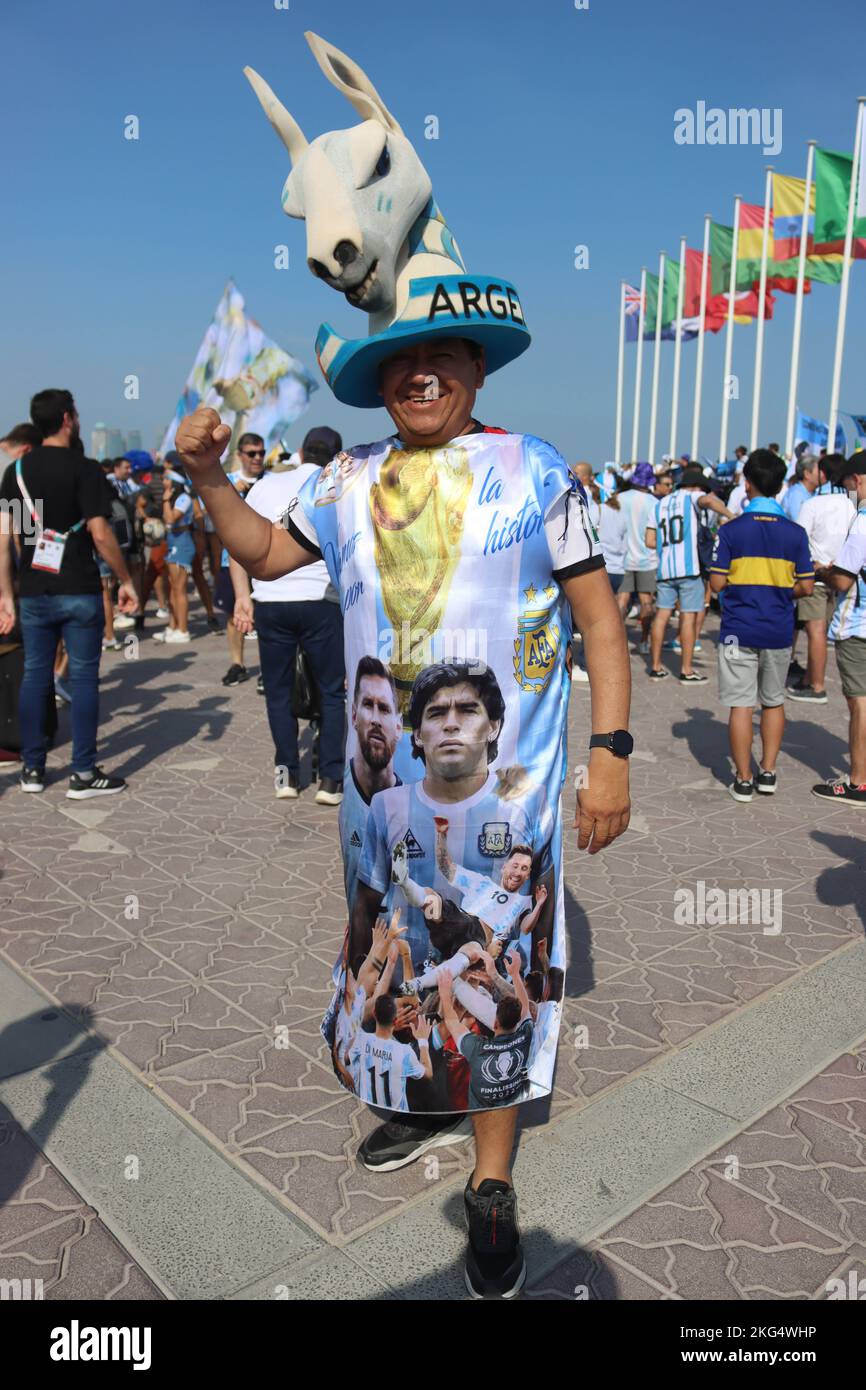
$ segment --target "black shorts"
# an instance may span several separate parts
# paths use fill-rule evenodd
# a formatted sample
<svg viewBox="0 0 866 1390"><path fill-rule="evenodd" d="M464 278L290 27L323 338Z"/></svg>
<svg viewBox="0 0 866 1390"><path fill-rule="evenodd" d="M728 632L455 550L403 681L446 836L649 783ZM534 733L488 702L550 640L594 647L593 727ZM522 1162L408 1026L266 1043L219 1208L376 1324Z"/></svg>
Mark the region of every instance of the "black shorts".
<svg viewBox="0 0 866 1390"><path fill-rule="evenodd" d="M235 602L233 587L228 566L222 566L219 571L215 585L214 596L215 605L229 617L233 614Z"/></svg>

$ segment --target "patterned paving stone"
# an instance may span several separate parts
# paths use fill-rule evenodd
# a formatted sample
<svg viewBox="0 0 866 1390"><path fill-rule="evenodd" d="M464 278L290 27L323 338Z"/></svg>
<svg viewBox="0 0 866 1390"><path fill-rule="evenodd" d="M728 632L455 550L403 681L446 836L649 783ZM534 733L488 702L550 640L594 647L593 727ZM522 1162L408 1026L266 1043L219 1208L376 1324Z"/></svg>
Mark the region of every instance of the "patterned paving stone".
<svg viewBox="0 0 866 1390"><path fill-rule="evenodd" d="M227 693L218 683L226 664L224 642L201 635L184 652L161 652L145 641L138 662L105 661L103 762L130 775L130 791L107 807L71 811L64 799L69 720L62 711L59 742L49 759L52 783L42 799L17 795L14 769L0 767L5 862L0 880L0 952L53 998L92 1017L92 1025L176 1107L328 1239L341 1244L389 1218L470 1163L471 1146L438 1151L439 1176L426 1176L423 1164L384 1180L357 1167L356 1145L375 1121L337 1085L318 1026L347 919L333 810L316 806L312 786L294 803L276 802L265 708L250 684ZM723 712L716 706L714 677L701 691L646 682L644 661L635 658L634 828L601 856L581 855L569 827L575 794L567 784L564 857L570 971L555 1091L543 1113L553 1117L581 1107L785 983L866 930L866 850L849 813L811 798L810 783L844 764L844 744L821 711L798 712L789 723L777 797L744 808L725 794L730 769ZM700 1286L711 1297L812 1297L828 1267L839 1268L852 1241L863 1241L859 1103L832 1090L860 1080L847 1074L814 1087L790 1110L741 1137L741 1187L703 1177L689 1196L689 1215L655 1212L665 1243L631 1247L624 1233L588 1252L568 1251L535 1296L574 1297L574 1285L587 1283L587 1297L678 1298ZM782 891L782 932L765 936L762 921L702 923L677 917L678 891L696 892L699 880L709 887ZM569 719L572 763L584 762L589 725L588 691L576 686ZM701 1237L671 1237L661 1217L687 1228ZM310 778L308 730L303 731L302 781ZM712 672L714 619L703 665ZM756 1236L748 1248L729 1232Z"/></svg>
<svg viewBox="0 0 866 1390"><path fill-rule="evenodd" d="M841 1057L800 1090L751 1125L593 1243L592 1254L628 1270L657 1290L655 1297L693 1297L696 1287L706 1299L806 1299L827 1297L827 1283L839 1266L866 1260L866 1048ZM574 1271L567 1267L541 1282L557 1290L567 1288Z"/></svg>
<svg viewBox="0 0 866 1390"><path fill-rule="evenodd" d="M27 1287L34 1298L38 1289L33 1281L40 1280L43 1299L75 1300L84 1298L109 1301L162 1299L163 1294L109 1232L94 1209L86 1204L13 1120L0 1120L0 1280L22 1280L22 1295Z"/></svg>

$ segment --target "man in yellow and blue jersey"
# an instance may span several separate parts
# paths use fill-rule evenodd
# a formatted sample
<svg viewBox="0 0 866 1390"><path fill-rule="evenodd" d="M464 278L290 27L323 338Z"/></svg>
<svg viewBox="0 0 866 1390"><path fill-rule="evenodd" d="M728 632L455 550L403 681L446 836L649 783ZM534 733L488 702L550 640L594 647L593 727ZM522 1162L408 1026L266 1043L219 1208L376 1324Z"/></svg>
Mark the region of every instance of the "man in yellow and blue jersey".
<svg viewBox="0 0 866 1390"><path fill-rule="evenodd" d="M785 476L785 463L768 450L759 449L752 452L743 472L748 502L741 516L719 528L709 577L712 590L723 594L719 654L719 697L730 710L729 737L736 775L730 791L736 801L750 802L754 791L766 795L776 792L776 764L784 730L785 681L793 642L796 598L812 593L814 573L805 530L787 518L776 498ZM760 702L762 755L757 776L753 780L751 762L753 708Z"/></svg>

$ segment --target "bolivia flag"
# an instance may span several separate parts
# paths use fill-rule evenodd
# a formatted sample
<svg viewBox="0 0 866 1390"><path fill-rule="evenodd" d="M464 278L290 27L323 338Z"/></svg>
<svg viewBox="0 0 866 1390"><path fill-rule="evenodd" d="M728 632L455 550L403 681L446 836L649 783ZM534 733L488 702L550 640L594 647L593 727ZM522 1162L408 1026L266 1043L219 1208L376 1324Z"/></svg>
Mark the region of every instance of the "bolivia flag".
<svg viewBox="0 0 866 1390"><path fill-rule="evenodd" d="M764 207L743 202L740 207L740 224L738 237L736 289L747 289L759 285L763 240ZM733 237L733 228L711 223L711 242L713 269L712 286L715 293L722 293L729 286ZM776 261L772 256L774 227L771 213L768 240L767 287L790 293L796 292L797 260ZM806 294L810 291L808 279L803 287Z"/></svg>
<svg viewBox="0 0 866 1390"><path fill-rule="evenodd" d="M815 155L815 250L817 254L844 253L844 246L853 160L852 156L816 148ZM855 217L852 258L866 258L866 217Z"/></svg>
<svg viewBox="0 0 866 1390"><path fill-rule="evenodd" d="M791 261L797 265L799 258L805 188L805 180L789 176L773 174L774 258L778 261ZM838 283L841 278L843 256L839 253L814 255L815 185L813 180L810 190L810 196L805 273L807 278L830 284Z"/></svg>

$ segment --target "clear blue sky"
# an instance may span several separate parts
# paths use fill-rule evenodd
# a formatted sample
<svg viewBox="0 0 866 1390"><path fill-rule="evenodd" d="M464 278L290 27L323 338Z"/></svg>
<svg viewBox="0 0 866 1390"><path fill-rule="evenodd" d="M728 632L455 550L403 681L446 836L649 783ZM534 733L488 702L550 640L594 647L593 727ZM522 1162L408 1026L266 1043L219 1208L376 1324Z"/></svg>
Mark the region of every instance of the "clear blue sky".
<svg viewBox="0 0 866 1390"><path fill-rule="evenodd" d="M309 136L356 122L350 106L326 83L301 35L312 27L362 64L420 152L470 269L511 277L520 290L534 342L526 356L489 380L477 412L487 421L548 437L571 458L610 458L613 444L618 283L656 265L660 248L676 255L681 234L699 247L705 212L730 223L735 192L760 202L767 160L759 148L675 145L673 111L702 99L714 107L782 107L783 150L773 163L779 172L803 176L807 138L834 149L851 149L860 80L853 71L864 37L862 0L760 5L751 0L688 6L668 0L593 0L584 12L568 0L445 0L411 7L402 0L291 0L288 11L276 11L271 0L150 0L143 4L43 1L5 13L2 124L12 134L2 231L5 361L0 388L0 426L26 418L29 395L45 386L69 386L78 398L86 440L95 421L141 431L152 446L169 418L223 284L232 274L267 333L314 368L313 341L322 318L351 335L366 321L305 269L303 225L284 217L278 201L288 161L240 71L247 62L264 74ZM807 307L799 404L810 413L827 418L838 290L816 285ZM762 439L783 438L794 299L782 295L767 331ZM863 347L866 262L853 270L841 407L866 412ZM289 436L295 444L309 425L330 422L352 443L388 433L385 414L337 406L324 383ZM718 444L723 336L708 340L701 447L714 456ZM731 412L731 445L748 436L754 340L751 326L736 331L734 365L745 389ZM689 445L695 348L684 351L682 449ZM663 351L660 438L667 447L673 344ZM646 451L651 350L646 347L640 456ZM630 439L634 346L627 349L626 439ZM273 269L273 246L284 241L291 248L291 270ZM141 400L124 401L123 377L140 376ZM123 139L124 116L140 117L140 141ZM439 116L440 140L424 140L424 117ZM589 246L590 269L574 270L574 246Z"/></svg>

